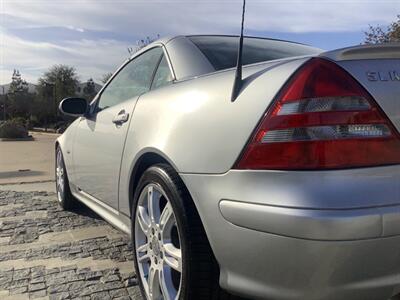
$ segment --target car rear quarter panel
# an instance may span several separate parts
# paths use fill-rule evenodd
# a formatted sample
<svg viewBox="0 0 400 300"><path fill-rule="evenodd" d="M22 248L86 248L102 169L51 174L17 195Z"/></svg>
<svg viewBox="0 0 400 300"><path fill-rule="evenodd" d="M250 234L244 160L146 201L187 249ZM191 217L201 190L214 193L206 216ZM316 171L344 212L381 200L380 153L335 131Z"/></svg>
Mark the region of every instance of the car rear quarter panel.
<svg viewBox="0 0 400 300"><path fill-rule="evenodd" d="M122 161L122 165L120 181L120 210L129 215L129 180L136 162L145 152L152 152L159 153L181 173L198 173L219 174L228 171L236 161L247 141L268 106L282 86L295 70L309 58L302 58L294 60L283 60L246 68L243 73L246 80L245 87L235 102L230 101L234 72L230 70L175 83L169 86L152 91L140 97L134 113L127 139Z"/></svg>

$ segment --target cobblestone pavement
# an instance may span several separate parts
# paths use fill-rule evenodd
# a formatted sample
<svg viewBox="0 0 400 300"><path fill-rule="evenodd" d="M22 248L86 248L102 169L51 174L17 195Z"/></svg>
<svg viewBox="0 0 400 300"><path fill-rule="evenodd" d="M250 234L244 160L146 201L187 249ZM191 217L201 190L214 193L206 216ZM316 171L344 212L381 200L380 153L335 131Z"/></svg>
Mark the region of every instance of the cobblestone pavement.
<svg viewBox="0 0 400 300"><path fill-rule="evenodd" d="M80 206L73 212L62 211L58 205L55 194L46 192L22 192L0 191L0 300L37 299L141 299L136 276L133 270L133 262L132 247L127 236L114 229L99 217L84 206Z"/></svg>

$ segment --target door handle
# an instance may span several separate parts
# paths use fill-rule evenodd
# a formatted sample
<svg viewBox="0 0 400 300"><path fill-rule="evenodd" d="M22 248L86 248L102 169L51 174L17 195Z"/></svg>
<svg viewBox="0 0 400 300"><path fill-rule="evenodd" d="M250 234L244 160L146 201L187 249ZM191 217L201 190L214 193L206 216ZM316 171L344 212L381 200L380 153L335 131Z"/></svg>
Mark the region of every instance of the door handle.
<svg viewBox="0 0 400 300"><path fill-rule="evenodd" d="M126 122L128 121L129 117L129 113L126 113L125 110L121 110L113 119L112 122L117 125L121 125Z"/></svg>

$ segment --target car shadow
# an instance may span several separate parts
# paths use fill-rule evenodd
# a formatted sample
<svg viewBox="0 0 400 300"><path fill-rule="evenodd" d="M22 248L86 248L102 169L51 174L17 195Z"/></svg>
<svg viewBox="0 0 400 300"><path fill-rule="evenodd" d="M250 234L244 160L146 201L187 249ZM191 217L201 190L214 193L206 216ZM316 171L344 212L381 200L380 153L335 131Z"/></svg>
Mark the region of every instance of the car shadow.
<svg viewBox="0 0 400 300"><path fill-rule="evenodd" d="M95 219L100 220L104 220L104 219L89 208L84 204L78 201L76 201L72 210L72 212L73 212L79 215Z"/></svg>

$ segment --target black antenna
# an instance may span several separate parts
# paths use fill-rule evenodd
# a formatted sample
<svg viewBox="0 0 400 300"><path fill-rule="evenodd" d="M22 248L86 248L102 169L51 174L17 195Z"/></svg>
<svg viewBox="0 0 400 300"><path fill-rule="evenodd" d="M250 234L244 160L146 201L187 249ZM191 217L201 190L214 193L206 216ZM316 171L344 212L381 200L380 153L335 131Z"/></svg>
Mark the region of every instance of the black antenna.
<svg viewBox="0 0 400 300"><path fill-rule="evenodd" d="M243 84L242 73L242 61L243 41L244 21L246 0L243 0L242 17L241 28L241 32L239 42L238 54L237 59L237 64L235 76L234 81L231 98L231 101L234 102L239 94Z"/></svg>

